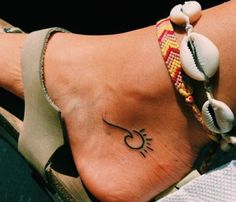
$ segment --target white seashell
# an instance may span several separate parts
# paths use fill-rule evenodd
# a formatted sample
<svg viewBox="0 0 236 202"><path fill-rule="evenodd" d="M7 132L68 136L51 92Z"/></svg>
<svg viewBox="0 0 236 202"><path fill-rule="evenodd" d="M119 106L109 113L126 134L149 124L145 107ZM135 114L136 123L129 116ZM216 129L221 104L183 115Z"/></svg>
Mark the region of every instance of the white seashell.
<svg viewBox="0 0 236 202"><path fill-rule="evenodd" d="M206 37L200 34L192 32L189 36L185 36L181 43L180 48L180 57L184 71L187 75L196 80L203 81L206 79L204 75L204 74L209 78L213 76L217 70L218 69L219 61L219 52L216 46ZM194 50L192 52L189 43L190 40L191 42Z"/></svg>
<svg viewBox="0 0 236 202"><path fill-rule="evenodd" d="M211 100L206 101L203 106L202 109L202 117L205 124L209 130L215 133L226 133L230 131L233 127L234 121L234 115L230 108L224 103L220 101L213 99L209 99ZM213 109L211 110L210 111L210 106Z"/></svg>
<svg viewBox="0 0 236 202"><path fill-rule="evenodd" d="M197 21L201 16L201 5L196 1L188 1L184 3L183 8L183 10L182 8L184 14L188 16L190 19L190 23L193 23Z"/></svg>
<svg viewBox="0 0 236 202"><path fill-rule="evenodd" d="M185 25L186 23L186 19L184 13L182 11L183 6L180 4L178 5L177 5L174 7L172 9L170 13L170 20L174 23L178 25Z"/></svg>
<svg viewBox="0 0 236 202"><path fill-rule="evenodd" d="M170 13L170 18L172 22L178 25L185 25L186 23L186 16L190 17L189 18L190 23L193 23L199 19L201 15L201 5L196 1L190 1L186 2L182 5L180 4L173 7Z"/></svg>

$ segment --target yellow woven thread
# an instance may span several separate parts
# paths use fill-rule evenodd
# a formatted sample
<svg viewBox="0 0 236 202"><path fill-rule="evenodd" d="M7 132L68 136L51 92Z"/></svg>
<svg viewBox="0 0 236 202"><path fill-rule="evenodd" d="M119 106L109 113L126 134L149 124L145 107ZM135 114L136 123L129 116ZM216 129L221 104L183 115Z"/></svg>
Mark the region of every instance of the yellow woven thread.
<svg viewBox="0 0 236 202"><path fill-rule="evenodd" d="M182 68L180 58L180 53L179 46L177 42L173 27L172 26L169 19L168 18L166 19L161 20L156 24L157 30L157 36L163 58L168 71L174 85L178 92L185 98L185 102L190 106L194 115L197 120L202 126L203 128L207 133L210 138L215 141L218 142L218 137L213 133L208 130L203 122L200 110L197 106L194 101L194 97L192 96L193 92L191 88L184 83L182 76Z"/></svg>

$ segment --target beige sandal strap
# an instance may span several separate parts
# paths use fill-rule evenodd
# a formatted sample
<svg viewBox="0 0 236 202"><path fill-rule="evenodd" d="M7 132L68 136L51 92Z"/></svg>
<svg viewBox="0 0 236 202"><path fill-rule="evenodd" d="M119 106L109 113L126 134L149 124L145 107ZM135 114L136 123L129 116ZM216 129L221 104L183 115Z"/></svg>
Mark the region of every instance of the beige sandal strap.
<svg viewBox="0 0 236 202"><path fill-rule="evenodd" d="M34 32L28 35L23 47L21 58L22 74L24 88L25 108L23 131L19 138L18 149L27 160L41 175L47 182L47 178L49 175L49 183L54 184L51 186L59 190L60 194L67 196L72 199L68 201L82 201L87 202L91 201L88 196L82 184L80 177L76 177L76 178L58 173L51 168L49 163L50 159L57 149L64 144L64 138L60 111L56 105L52 101L48 95L44 84L43 75L44 54L46 49L46 46L51 35L56 32L67 32L66 30L59 28L50 28L43 30ZM72 189L76 187L76 190Z"/></svg>
<svg viewBox="0 0 236 202"><path fill-rule="evenodd" d="M21 58L22 73L24 90L25 106L24 122L23 131L20 136L19 140L18 149L23 155L44 178L45 176L45 172L44 170L47 163L52 155L60 146L64 144L63 135L63 131L61 127L61 118L59 109L52 103L47 94L42 80L43 76L42 71L43 73L44 54L50 35L56 32L67 32L66 30L59 28L52 28L34 32L28 35L23 47Z"/></svg>

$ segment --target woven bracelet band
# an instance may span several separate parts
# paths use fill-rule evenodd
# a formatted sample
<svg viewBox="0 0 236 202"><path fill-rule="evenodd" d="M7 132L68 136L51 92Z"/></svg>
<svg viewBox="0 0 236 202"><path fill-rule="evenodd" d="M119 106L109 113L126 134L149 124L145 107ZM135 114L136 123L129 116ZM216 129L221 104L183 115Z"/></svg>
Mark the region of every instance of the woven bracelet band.
<svg viewBox="0 0 236 202"><path fill-rule="evenodd" d="M236 138L232 132L233 128L235 128L235 117L232 111L227 104L214 98L210 80L216 73L219 67L219 62L220 54L218 49L212 41L205 36L199 33L193 32L193 27L191 23L196 22L201 16L201 5L196 1L190 1L177 5L171 10L169 18L162 20L156 23L158 40L163 58L168 71L174 85L178 92L184 97L186 102L191 108L196 118L207 132L207 133L211 139L220 144L220 148L224 151L229 151L236 143ZM183 70L185 76L203 83L205 94L205 98L206 100L202 107L201 113L194 101L192 88L188 85L186 83L183 78ZM178 45L171 22L181 27L185 27L186 34L182 40L180 47Z"/></svg>
<svg viewBox="0 0 236 202"><path fill-rule="evenodd" d="M180 58L180 51L175 34L174 35L174 30L169 18L168 18L160 20L156 24L158 41L165 64L172 81L177 91L184 97L185 101L190 107L195 117L212 140L217 141L218 141L218 137L213 133L208 130L205 126L202 119L201 113L199 109L195 103L194 100L192 88L184 83L182 73L183 75L182 68Z"/></svg>

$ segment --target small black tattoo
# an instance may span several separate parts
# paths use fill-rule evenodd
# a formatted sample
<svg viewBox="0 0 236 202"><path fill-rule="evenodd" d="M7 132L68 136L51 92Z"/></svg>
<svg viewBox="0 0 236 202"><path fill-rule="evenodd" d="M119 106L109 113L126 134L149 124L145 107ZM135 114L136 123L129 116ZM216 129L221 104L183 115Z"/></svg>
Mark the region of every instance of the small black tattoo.
<svg viewBox="0 0 236 202"><path fill-rule="evenodd" d="M132 130L132 132L129 130L122 127L109 122L107 120L103 119L103 121L107 124L111 126L122 130L126 132L127 135L124 136L124 143L131 149L139 151L140 155L145 158L148 151L153 151L152 147L151 149L151 144L152 138L147 138L147 133L146 135L145 130L144 128L140 130ZM132 145L129 141L130 139L134 139L135 137L139 139L139 144L137 145Z"/></svg>

